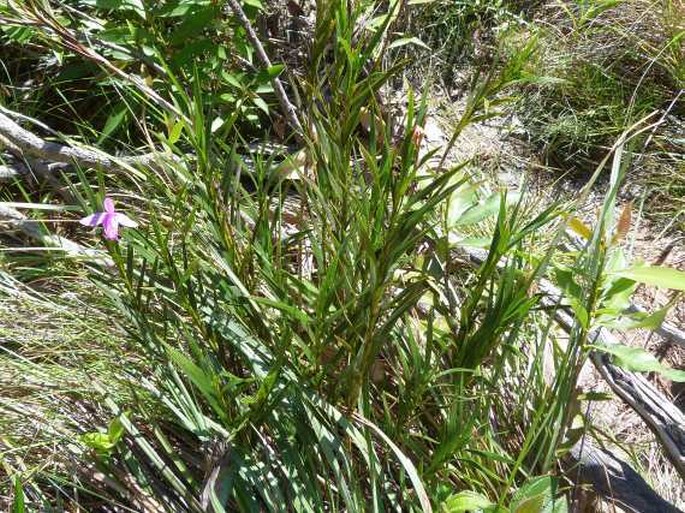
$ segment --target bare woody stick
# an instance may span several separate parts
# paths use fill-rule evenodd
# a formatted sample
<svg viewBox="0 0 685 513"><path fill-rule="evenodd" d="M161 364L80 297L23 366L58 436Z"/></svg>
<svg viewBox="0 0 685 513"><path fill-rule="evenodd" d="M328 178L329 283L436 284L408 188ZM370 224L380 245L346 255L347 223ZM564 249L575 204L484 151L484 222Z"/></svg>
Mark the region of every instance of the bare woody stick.
<svg viewBox="0 0 685 513"><path fill-rule="evenodd" d="M255 49L258 57L264 66L268 68L272 66L272 64L251 24L237 0L228 0L228 4L238 19L245 30L248 38ZM286 94L281 81L278 77L274 77L271 81L276 95L287 120L290 126L301 136L304 133L302 127L297 117L295 106L291 103Z"/></svg>
<svg viewBox="0 0 685 513"><path fill-rule="evenodd" d="M6 146L12 153L38 158L53 163L73 164L77 163L85 167L92 167L99 166L106 170L115 171L125 170L130 172L134 166L153 166L160 161L161 154L155 152L138 155L122 157L115 157L101 151L74 145L68 145L47 141L30 131L23 128L4 113L20 117L8 109L2 108L0 112L0 145ZM3 177L8 178L14 175L10 169L3 169ZM52 167L48 165L45 170L46 174L59 167ZM177 160L173 155L164 154L165 159Z"/></svg>
<svg viewBox="0 0 685 513"><path fill-rule="evenodd" d="M9 140L14 147L31 156L42 158L51 161L69 163L77 162L89 166L99 165L105 168L115 167L113 160L102 153L87 149L68 146L57 143L48 142L20 126L0 111L0 135Z"/></svg>

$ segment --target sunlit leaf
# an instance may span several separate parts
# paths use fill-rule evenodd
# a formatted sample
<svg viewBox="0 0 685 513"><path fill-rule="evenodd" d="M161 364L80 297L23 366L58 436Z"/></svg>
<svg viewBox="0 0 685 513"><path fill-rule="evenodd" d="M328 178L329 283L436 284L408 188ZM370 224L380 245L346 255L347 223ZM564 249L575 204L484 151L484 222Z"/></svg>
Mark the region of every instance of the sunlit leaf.
<svg viewBox="0 0 685 513"><path fill-rule="evenodd" d="M626 278L642 283L659 287L678 290L685 290L685 272L666 267L656 266L639 265L611 273L616 276L620 276Z"/></svg>
<svg viewBox="0 0 685 513"><path fill-rule="evenodd" d="M463 226L475 224L487 218L495 215L499 212L502 196L499 192L491 195L480 203L469 208L455 221L455 226ZM520 198L520 194L516 193L511 193L506 195L506 204L509 205L516 203Z"/></svg>
<svg viewBox="0 0 685 513"><path fill-rule="evenodd" d="M521 487L514 495L511 506L511 513L566 513L568 509L566 499L562 496L558 496L556 481L551 476L543 476L541 477L533 478Z"/></svg>
<svg viewBox="0 0 685 513"><path fill-rule="evenodd" d="M390 43L387 48L389 49L403 47L403 46L412 45L429 50L431 48L417 37L403 37L398 39L397 39Z"/></svg>
<svg viewBox="0 0 685 513"><path fill-rule="evenodd" d="M253 103L261 110L266 114L268 115L269 113L269 109L268 105L261 97L257 96L253 98Z"/></svg>
<svg viewBox="0 0 685 513"><path fill-rule="evenodd" d="M488 498L474 491L464 491L451 496L446 499L441 506L441 511L444 513L463 513L480 510L495 505Z"/></svg>
<svg viewBox="0 0 685 513"><path fill-rule="evenodd" d="M639 347L631 347L619 344L613 345L592 345L591 347L614 356L614 363L618 366L627 370L638 372L656 372L673 381L681 382L685 382L685 371L675 370L659 361L653 354Z"/></svg>
<svg viewBox="0 0 685 513"><path fill-rule="evenodd" d="M218 130L224 125L225 121L222 117L218 116L212 121L210 129L212 133L214 133Z"/></svg>
<svg viewBox="0 0 685 513"><path fill-rule="evenodd" d="M568 228L588 241L592 236L592 229L586 225L583 221L576 217L572 217L568 222Z"/></svg>

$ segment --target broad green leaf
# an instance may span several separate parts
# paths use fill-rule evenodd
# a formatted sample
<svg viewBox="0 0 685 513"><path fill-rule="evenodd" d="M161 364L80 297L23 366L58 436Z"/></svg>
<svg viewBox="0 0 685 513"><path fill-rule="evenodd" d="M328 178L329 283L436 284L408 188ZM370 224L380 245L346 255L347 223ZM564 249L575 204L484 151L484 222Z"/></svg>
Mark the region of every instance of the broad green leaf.
<svg viewBox="0 0 685 513"><path fill-rule="evenodd" d="M495 193L490 196L480 203L471 207L467 210L458 218L454 224L456 226L461 226L475 224L487 218L497 214L499 212L502 195L499 193ZM509 193L506 198L506 204L509 205L516 203L519 199L520 195L516 193Z"/></svg>
<svg viewBox="0 0 685 513"><path fill-rule="evenodd" d="M614 363L618 366L627 370L639 372L656 372L673 381L681 382L685 382L685 371L675 370L662 363L651 353L639 347L631 347L619 344L613 345L591 345L591 347L614 356Z"/></svg>
<svg viewBox="0 0 685 513"><path fill-rule="evenodd" d="M4 26L0 28L1 31L6 34L9 39L17 43L22 44L26 43L32 40L38 33L36 30L30 27L18 27Z"/></svg>
<svg viewBox="0 0 685 513"><path fill-rule="evenodd" d="M269 113L269 109L268 105L262 98L257 96L253 99L253 103L261 110L266 114L268 115Z"/></svg>
<svg viewBox="0 0 685 513"><path fill-rule="evenodd" d="M83 434L80 438L83 443L87 446L93 449L99 453L107 453L112 450L115 444L110 440L109 433L93 432Z"/></svg>
<svg viewBox="0 0 685 513"><path fill-rule="evenodd" d="M266 82L278 77L282 73L285 68L284 64L277 64L269 67L260 71L257 75L255 79L258 82Z"/></svg>
<svg viewBox="0 0 685 513"><path fill-rule="evenodd" d="M219 116L217 116L212 122L210 127L211 133L215 133L218 130L224 125L225 121L224 119Z"/></svg>
<svg viewBox="0 0 685 513"><path fill-rule="evenodd" d="M600 319L599 324L611 328L625 331L639 328L653 330L661 326L670 308L666 307L658 310L651 314L639 312L628 315L611 315L605 320Z"/></svg>
<svg viewBox="0 0 685 513"><path fill-rule="evenodd" d="M441 511L444 513L461 513L480 510L493 506L495 504L485 496L473 491L464 491L451 496L446 499L441 506Z"/></svg>
<svg viewBox="0 0 685 513"><path fill-rule="evenodd" d="M483 249L488 249L492 244L492 239L485 237L473 237L459 238L451 233L449 236L450 243L451 243L457 246L466 247L478 248Z"/></svg>
<svg viewBox="0 0 685 513"><path fill-rule="evenodd" d="M213 21L217 15L217 7L210 5L197 10L186 15L183 21L170 37L171 44L179 45L188 44L188 39L192 38L201 34Z"/></svg>
<svg viewBox="0 0 685 513"><path fill-rule="evenodd" d="M235 103L236 99L237 98L233 95L228 93L224 93L219 96L219 99L227 103Z"/></svg>
<svg viewBox="0 0 685 513"><path fill-rule="evenodd" d="M172 9L170 11L159 14L156 16L163 17L176 17L185 16L192 7L192 5L186 4L181 4L176 6Z"/></svg>
<svg viewBox="0 0 685 513"><path fill-rule="evenodd" d="M108 428L108 436L112 444L116 444L123 436L125 432L125 429L119 417L115 417L111 422Z"/></svg>
<svg viewBox="0 0 685 513"><path fill-rule="evenodd" d="M243 89L243 84L241 81L241 76L233 73L229 73L225 71L221 71L221 76L227 83L238 89Z"/></svg>
<svg viewBox="0 0 685 513"><path fill-rule="evenodd" d="M633 280L642 283L659 287L685 291L685 272L666 267L656 266L638 265L619 271L615 271L611 274Z"/></svg>
<svg viewBox="0 0 685 513"><path fill-rule="evenodd" d="M589 329L590 323L590 317L586 309L582 303L574 298L569 298L569 304L581 326L585 329Z"/></svg>
<svg viewBox="0 0 685 513"><path fill-rule="evenodd" d="M567 513L567 508L566 500L562 497L557 497L557 491L556 482L551 476L543 476L532 479L522 486L514 495L511 506L511 513Z"/></svg>
<svg viewBox="0 0 685 513"><path fill-rule="evenodd" d="M270 82L268 83L261 84L254 89L254 92L258 94L273 93L274 91L273 85Z"/></svg>
<svg viewBox="0 0 685 513"><path fill-rule="evenodd" d="M475 184L463 184L452 193L448 201L447 225L451 227L455 226L462 214L474 204L478 186Z"/></svg>
<svg viewBox="0 0 685 513"><path fill-rule="evenodd" d="M169 133L168 142L170 145L174 145L179 139L181 135L184 125L184 120L179 120L174 124Z"/></svg>
<svg viewBox="0 0 685 513"><path fill-rule="evenodd" d="M555 275L557 282L562 290L577 319L583 328L588 328L590 323L590 317L584 305L583 290L574 280L574 272L570 269L559 267L555 269Z"/></svg>
<svg viewBox="0 0 685 513"><path fill-rule="evenodd" d="M620 277L615 277L605 289L602 299L602 309L612 310L616 312L621 312L627 309L630 305L631 297L636 287L636 283L632 280Z"/></svg>
<svg viewBox="0 0 685 513"><path fill-rule="evenodd" d="M96 0L94 5L98 8L112 10L132 10L138 14L142 19L146 19L145 7L142 0Z"/></svg>

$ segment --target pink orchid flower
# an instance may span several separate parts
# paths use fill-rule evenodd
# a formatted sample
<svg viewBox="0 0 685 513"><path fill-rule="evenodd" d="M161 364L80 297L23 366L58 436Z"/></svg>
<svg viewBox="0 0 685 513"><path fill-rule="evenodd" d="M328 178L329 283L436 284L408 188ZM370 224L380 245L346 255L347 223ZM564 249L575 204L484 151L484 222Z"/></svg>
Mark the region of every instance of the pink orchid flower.
<svg viewBox="0 0 685 513"><path fill-rule="evenodd" d="M118 240L118 233L119 225L126 227L134 228L139 225L127 216L115 210L113 201L110 197L105 197L104 202L104 212L98 212L83 218L79 221L82 225L94 227L99 225L103 225L105 238L109 240Z"/></svg>

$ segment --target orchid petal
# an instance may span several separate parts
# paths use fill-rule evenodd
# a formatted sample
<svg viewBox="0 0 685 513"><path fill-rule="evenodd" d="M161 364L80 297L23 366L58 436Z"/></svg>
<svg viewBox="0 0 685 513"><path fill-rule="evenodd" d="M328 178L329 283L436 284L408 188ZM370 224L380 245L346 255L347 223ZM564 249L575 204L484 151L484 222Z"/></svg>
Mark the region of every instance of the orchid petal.
<svg viewBox="0 0 685 513"><path fill-rule="evenodd" d="M107 213L103 222L104 234L105 238L109 240L118 240L118 230L119 222L115 213L111 214Z"/></svg>
<svg viewBox="0 0 685 513"><path fill-rule="evenodd" d="M115 211L114 204L113 200L109 197L105 197L104 202L104 208L105 212L110 213L114 213Z"/></svg>
<svg viewBox="0 0 685 513"><path fill-rule="evenodd" d="M116 213L115 215L118 222L121 226L132 228L136 228L139 224L124 214L122 213Z"/></svg>
<svg viewBox="0 0 685 513"><path fill-rule="evenodd" d="M79 223L85 226L89 226L94 227L99 225L103 223L106 213L102 212L97 212L79 220Z"/></svg>

